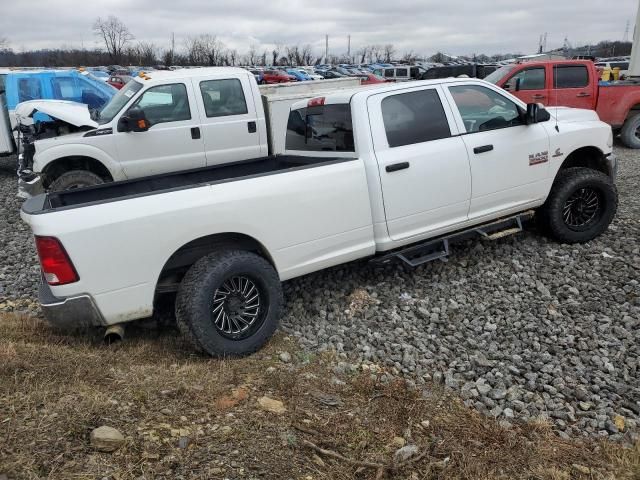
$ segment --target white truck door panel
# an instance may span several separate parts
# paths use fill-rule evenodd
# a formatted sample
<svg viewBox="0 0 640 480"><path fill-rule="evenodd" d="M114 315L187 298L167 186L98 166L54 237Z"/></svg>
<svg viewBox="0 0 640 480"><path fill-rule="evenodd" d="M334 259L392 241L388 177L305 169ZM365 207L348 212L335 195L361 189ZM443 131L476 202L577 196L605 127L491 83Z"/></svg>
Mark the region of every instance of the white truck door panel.
<svg viewBox="0 0 640 480"><path fill-rule="evenodd" d="M469 219L495 215L501 212L534 202L545 197L549 172L549 137L543 125L539 124L525 125L515 103L500 92L488 87L476 85L456 85L449 87L449 102L452 106L461 130L467 132L461 136L466 146L471 164L472 193L469 212Z"/></svg>
<svg viewBox="0 0 640 480"><path fill-rule="evenodd" d="M139 106L144 112L151 126L146 132L114 132L116 146L124 173L127 177L132 178L201 167L205 166L204 146L199 129L199 117L191 84L179 81L175 83L152 87L145 91L132 106Z"/></svg>
<svg viewBox="0 0 640 480"><path fill-rule="evenodd" d="M207 165L212 165L260 157L263 153L257 120L257 114L251 87L248 76L237 78L213 78L207 79L193 78L193 87L197 98L198 108L201 114L201 127L204 144Z"/></svg>
<svg viewBox="0 0 640 480"><path fill-rule="evenodd" d="M466 221L471 194L471 178L468 155L463 140L458 136L456 126L448 108L444 108L439 87L415 87L369 97L368 104L370 123L384 200L384 208L389 235L394 241L422 234Z"/></svg>

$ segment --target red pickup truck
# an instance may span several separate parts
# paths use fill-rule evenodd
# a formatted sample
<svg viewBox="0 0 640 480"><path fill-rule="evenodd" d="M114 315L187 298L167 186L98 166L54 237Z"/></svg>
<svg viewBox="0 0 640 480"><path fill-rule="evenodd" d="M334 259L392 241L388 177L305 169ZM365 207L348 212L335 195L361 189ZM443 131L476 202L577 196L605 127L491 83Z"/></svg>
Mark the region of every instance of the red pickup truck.
<svg viewBox="0 0 640 480"><path fill-rule="evenodd" d="M640 148L640 82L630 80L610 82L600 82L599 74L593 62L586 60L571 60L567 61L545 61L520 63L502 67L485 78L485 80L498 85L528 103L537 102L550 106L564 106L596 110L601 120L610 124L616 133L620 133L623 143L630 148Z"/></svg>

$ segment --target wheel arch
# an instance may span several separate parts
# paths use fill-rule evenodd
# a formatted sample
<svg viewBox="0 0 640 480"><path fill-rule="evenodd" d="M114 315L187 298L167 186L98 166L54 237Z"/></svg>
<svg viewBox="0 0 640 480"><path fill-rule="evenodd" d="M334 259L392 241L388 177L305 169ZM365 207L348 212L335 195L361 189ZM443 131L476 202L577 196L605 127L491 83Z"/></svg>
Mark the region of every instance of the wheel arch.
<svg viewBox="0 0 640 480"><path fill-rule="evenodd" d="M234 232L228 232L209 235L192 240L175 250L167 260L161 270L156 283L156 290L160 289L168 291L172 291L177 286L188 269L201 258L217 250L227 248L245 250L256 253L264 258L278 271L276 263L266 247L260 241L246 234Z"/></svg>
<svg viewBox="0 0 640 480"><path fill-rule="evenodd" d="M84 170L92 172L99 176L104 180L109 182L114 180L113 175L104 163L92 157L77 155L75 156L69 156L61 157L49 163L44 167L42 172L45 176L45 187L47 187L60 176L66 172L73 170Z"/></svg>
<svg viewBox="0 0 640 480"><path fill-rule="evenodd" d="M585 146L577 149L570 153L565 159L556 173L556 179L562 170L563 171L569 168L579 167L588 168L599 171L609 176L614 175L604 153L600 148L593 146Z"/></svg>

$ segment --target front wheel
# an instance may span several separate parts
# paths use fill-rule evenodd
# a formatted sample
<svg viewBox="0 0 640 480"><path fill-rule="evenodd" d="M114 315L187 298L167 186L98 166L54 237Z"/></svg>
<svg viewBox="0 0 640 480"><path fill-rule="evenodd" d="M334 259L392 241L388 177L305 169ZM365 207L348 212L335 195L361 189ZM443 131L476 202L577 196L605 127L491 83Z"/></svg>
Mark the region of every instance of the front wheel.
<svg viewBox="0 0 640 480"><path fill-rule="evenodd" d="M96 185L103 184L104 180L99 176L92 172L84 170L72 170L62 174L58 177L49 185L48 189L53 192L61 191L92 186Z"/></svg>
<svg viewBox="0 0 640 480"><path fill-rule="evenodd" d="M277 273L271 264L262 257L254 253L240 250L225 250L210 254L197 261L186 274L181 283L176 300L176 320L181 331L197 349L215 357L230 356L243 356L254 352L264 345L276 330L282 310L283 299L281 284Z"/></svg>
<svg viewBox="0 0 640 480"><path fill-rule="evenodd" d="M538 210L537 214L545 232L558 241L566 243L582 243L594 239L606 230L613 219L617 209L618 197L615 185L609 177L601 172L586 168L570 168L560 172L544 205Z"/></svg>

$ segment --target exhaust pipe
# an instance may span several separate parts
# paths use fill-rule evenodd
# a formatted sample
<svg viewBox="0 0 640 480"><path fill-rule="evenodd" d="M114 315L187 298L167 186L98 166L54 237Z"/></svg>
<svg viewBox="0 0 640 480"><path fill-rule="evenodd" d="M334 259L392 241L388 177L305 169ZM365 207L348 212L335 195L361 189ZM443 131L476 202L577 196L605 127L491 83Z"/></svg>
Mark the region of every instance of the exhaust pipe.
<svg viewBox="0 0 640 480"><path fill-rule="evenodd" d="M123 324L116 324L108 327L104 334L104 342L108 345L121 341L124 337L125 329Z"/></svg>

